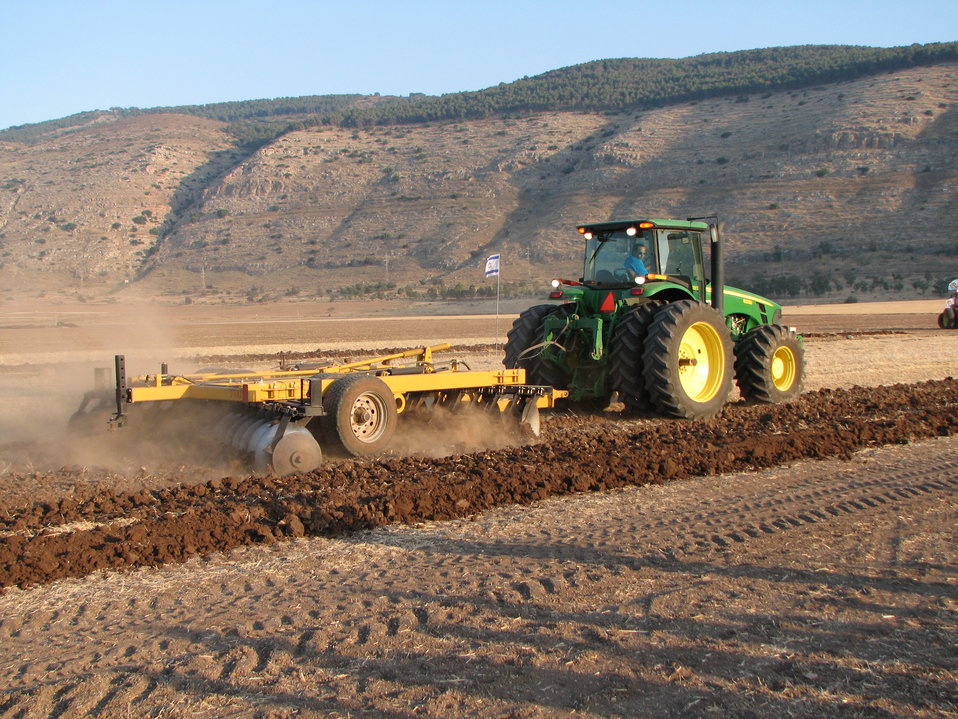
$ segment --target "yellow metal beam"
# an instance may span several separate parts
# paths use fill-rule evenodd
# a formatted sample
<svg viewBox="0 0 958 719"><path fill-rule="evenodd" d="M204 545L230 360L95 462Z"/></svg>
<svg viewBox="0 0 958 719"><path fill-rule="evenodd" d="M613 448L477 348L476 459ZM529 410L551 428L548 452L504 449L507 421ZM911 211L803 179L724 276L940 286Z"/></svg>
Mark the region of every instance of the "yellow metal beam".
<svg viewBox="0 0 958 719"><path fill-rule="evenodd" d="M526 384L525 369L485 371L458 370L458 363L453 362L450 370L432 371L432 353L450 348L447 343L378 357L373 359L305 370L281 370L252 374L149 375L131 380L128 399L133 403L193 399L255 404L273 401L305 401L309 399L310 379L320 374L332 375L364 372L376 373L394 394L399 408L404 408L410 395L436 392L463 391L463 401L473 401L481 389L504 388ZM394 360L415 358L424 372L409 374L388 374ZM548 394L535 398L538 407L553 407L555 399L567 396L569 392L554 390ZM318 381L323 394L338 377L328 376Z"/></svg>

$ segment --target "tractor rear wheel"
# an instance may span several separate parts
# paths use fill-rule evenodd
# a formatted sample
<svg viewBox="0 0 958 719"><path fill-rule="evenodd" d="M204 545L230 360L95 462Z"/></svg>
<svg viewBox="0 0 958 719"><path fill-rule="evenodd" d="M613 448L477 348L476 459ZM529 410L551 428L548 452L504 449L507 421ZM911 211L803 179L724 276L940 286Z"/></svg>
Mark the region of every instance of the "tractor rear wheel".
<svg viewBox="0 0 958 719"><path fill-rule="evenodd" d="M527 370L527 383L534 384L549 385L559 389L565 389L569 379L564 368L543 358L542 353L543 347L538 346L543 340L545 318L560 314L567 318L574 310L574 305L568 305L537 305L527 309L520 314L507 334L504 363L506 369L521 368Z"/></svg>
<svg viewBox="0 0 958 719"><path fill-rule="evenodd" d="M619 393L619 398L630 411L649 411L654 408L645 386L643 368L642 355L649 328L655 314L665 303L658 301L653 301L633 307L621 317L614 330L609 355L609 375L611 389Z"/></svg>
<svg viewBox="0 0 958 719"><path fill-rule="evenodd" d="M720 411L727 401L732 379L732 341L722 314L710 306L690 300L682 300L663 307L655 315L649 327L642 359L645 384L650 400L661 413L680 418L701 419L712 417Z"/></svg>
<svg viewBox="0 0 958 719"><path fill-rule="evenodd" d="M349 454L355 456L368 456L380 454L387 449L396 429L397 421L396 401L391 390L381 379L368 375L359 374L345 376L333 382L323 397L323 408L325 413L322 419L323 437Z"/></svg>
<svg viewBox="0 0 958 719"><path fill-rule="evenodd" d="M735 375L741 394L746 400L767 403L782 403L796 398L802 391L805 370L804 349L795 332L781 325L763 325L750 330L735 346Z"/></svg>

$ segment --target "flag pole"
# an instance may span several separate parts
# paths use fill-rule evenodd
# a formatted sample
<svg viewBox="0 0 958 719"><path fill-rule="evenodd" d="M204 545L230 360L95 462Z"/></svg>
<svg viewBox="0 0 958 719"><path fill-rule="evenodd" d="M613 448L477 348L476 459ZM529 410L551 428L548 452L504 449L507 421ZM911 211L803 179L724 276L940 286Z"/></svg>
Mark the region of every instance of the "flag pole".
<svg viewBox="0 0 958 719"><path fill-rule="evenodd" d="M500 304L500 273L501 275L500 253L489 255L486 260L485 273L485 278L496 275L496 313L495 336L495 349L498 350L499 346L499 326Z"/></svg>
<svg viewBox="0 0 958 719"><path fill-rule="evenodd" d="M496 324L495 343L494 347L497 352L499 348L499 325L500 303L499 305L500 297L500 273L496 274L497 280L496 309Z"/></svg>

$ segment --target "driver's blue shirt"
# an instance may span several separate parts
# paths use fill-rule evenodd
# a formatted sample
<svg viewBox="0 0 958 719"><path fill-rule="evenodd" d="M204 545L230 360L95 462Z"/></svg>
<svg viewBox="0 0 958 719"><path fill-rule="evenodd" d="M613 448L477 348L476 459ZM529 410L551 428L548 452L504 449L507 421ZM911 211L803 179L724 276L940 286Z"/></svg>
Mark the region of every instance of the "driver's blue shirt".
<svg viewBox="0 0 958 719"><path fill-rule="evenodd" d="M644 276L648 274L648 270L643 261L634 255L630 255L624 262L624 267L632 271L638 276Z"/></svg>

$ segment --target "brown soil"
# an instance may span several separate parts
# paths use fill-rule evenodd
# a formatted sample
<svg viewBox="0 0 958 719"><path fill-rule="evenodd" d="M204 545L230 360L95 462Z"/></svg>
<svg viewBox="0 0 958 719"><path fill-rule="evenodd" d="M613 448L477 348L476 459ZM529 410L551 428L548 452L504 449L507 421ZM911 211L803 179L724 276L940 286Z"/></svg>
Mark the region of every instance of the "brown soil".
<svg viewBox="0 0 958 719"><path fill-rule="evenodd" d="M225 477L214 462L146 464L132 473L84 464L47 472L37 458L63 446L29 441L6 445L0 486L0 598L0 716L702 716L954 716L958 709L956 522L958 515L958 382L940 359L936 370L920 365L917 347L946 358L955 338L913 327L843 331L835 316L809 333L808 354L830 365L810 371L810 391L794 404L777 407L732 404L716 420L700 423L567 411L550 416L537 443L476 437L451 418L410 440L405 453L377 460L333 460L311 474L281 479L249 477L236 465ZM859 387L844 378L869 379L866 363L895 363L907 384ZM204 449L196 436L180 439L181 457Z"/></svg>

